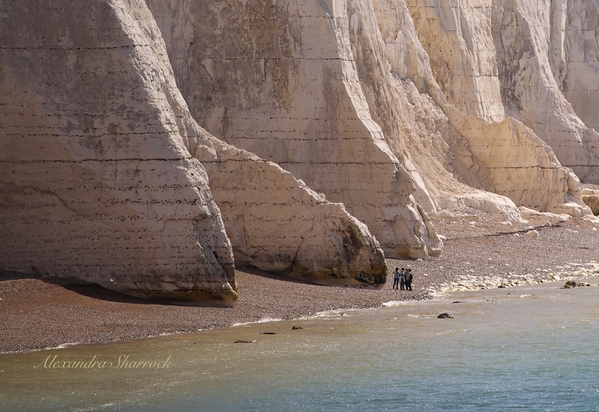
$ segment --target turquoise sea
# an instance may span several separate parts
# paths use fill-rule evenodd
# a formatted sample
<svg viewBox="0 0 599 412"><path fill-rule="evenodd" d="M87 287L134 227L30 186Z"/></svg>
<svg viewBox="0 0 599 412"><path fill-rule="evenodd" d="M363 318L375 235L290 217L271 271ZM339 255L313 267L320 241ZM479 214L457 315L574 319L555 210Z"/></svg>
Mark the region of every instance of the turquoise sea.
<svg viewBox="0 0 599 412"><path fill-rule="evenodd" d="M409 303L391 303L381 309L327 312L311 318L293 321L273 321L235 326L230 329L100 345L78 345L23 354L0 354L0 410L5 411L392 411L588 411L599 410L599 279L584 279L594 286L569 289L562 289L563 282L513 288L454 293L432 301ZM449 313L454 319L437 319L441 312ZM233 343L240 340L253 343Z"/></svg>

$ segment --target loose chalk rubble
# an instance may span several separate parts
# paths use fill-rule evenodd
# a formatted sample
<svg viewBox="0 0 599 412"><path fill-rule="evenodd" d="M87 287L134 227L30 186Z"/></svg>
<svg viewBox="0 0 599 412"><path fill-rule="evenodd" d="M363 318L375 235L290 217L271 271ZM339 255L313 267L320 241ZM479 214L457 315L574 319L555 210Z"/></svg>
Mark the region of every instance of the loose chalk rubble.
<svg viewBox="0 0 599 412"><path fill-rule="evenodd" d="M447 293L474 290L497 288L507 288L525 285L532 285L541 283L556 282L562 280L572 281L577 283L574 279L593 277L599 276L599 262L591 262L586 264L572 263L562 267L557 267L556 270L542 269L537 269L537 273L531 274L517 275L510 273L506 277L498 276L486 276L466 275L458 276L455 281L442 284L437 288L430 288L426 291L433 296L443 295Z"/></svg>

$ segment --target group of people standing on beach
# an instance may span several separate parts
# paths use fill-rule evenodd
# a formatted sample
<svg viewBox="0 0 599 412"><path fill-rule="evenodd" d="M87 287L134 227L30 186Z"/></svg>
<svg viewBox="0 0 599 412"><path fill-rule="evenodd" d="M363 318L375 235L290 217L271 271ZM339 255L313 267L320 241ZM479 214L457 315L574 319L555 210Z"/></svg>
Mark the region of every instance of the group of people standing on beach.
<svg viewBox="0 0 599 412"><path fill-rule="evenodd" d="M410 268L402 268L400 272L398 267L394 272L394 280L393 289L406 290L412 291L412 284L413 276ZM399 285L399 289L398 288Z"/></svg>

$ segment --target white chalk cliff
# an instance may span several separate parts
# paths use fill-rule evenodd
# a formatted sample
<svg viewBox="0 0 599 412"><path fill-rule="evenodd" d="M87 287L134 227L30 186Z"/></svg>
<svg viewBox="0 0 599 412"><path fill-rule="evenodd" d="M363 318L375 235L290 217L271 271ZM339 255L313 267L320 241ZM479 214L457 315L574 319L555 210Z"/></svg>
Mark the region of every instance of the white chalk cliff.
<svg viewBox="0 0 599 412"><path fill-rule="evenodd" d="M319 284L353 286L381 286L385 283L387 271L383 251L366 226L348 213L342 204L329 202L274 163L265 161L250 153L233 147L204 132L195 154L205 167L210 177L212 192L221 210L227 233L232 243L236 264L240 266L252 266L269 272L286 274L293 277Z"/></svg>
<svg viewBox="0 0 599 412"><path fill-rule="evenodd" d="M3 268L44 276L75 276L132 294L176 300L213 300L229 304L237 299L232 249L218 209L208 188L208 177L200 162L191 156L177 124L178 103L167 93L169 67L155 57L157 50L152 41L151 15L127 2L97 2L91 7L84 3L54 1L40 2L3 2L0 26L0 127L2 131L0 142L0 210L2 223L0 257Z"/></svg>
<svg viewBox="0 0 599 412"><path fill-rule="evenodd" d="M0 141L2 238L1 267L44 276L74 276L134 295L179 301L212 301L226 304L237 300L233 251L240 253L239 262L321 283L381 286L387 274L383 253L366 227L346 213L342 205L327 202L280 168L209 137L191 117L176 86L158 29L143 1L98 2L95 8L55 0L43 10L47 24L39 25L31 8L18 6L8 8L2 33L1 124L3 135ZM225 183L215 191L238 199L247 209L223 200L225 223L210 191L208 174L196 157L206 161L212 178ZM224 224L235 221L246 215L247 225L232 228L232 246ZM62 12L67 6L76 18Z"/></svg>
<svg viewBox="0 0 599 412"><path fill-rule="evenodd" d="M75 276L132 294L174 300L233 302L238 298L233 265L249 266L322 284L382 286L387 273L384 257L425 257L441 253L442 245L427 215L464 205L518 220L518 206L575 215L592 213L582 200L578 182L599 183L599 50L599 5L596 0L267 0L92 0L80 3L64 0L0 2L0 268L45 276Z"/></svg>
<svg viewBox="0 0 599 412"><path fill-rule="evenodd" d="M331 201L343 203L348 212L366 224L377 239L388 257L422 257L439 252L441 242L411 196L414 191L412 179L389 148L380 125L373 121L368 103L365 99L352 52L347 3L317 1L272 3L256 1L244 3L233 1L190 2L186 0L152 1L148 2L161 28L179 87L195 119L213 135L229 143L275 162Z"/></svg>
<svg viewBox="0 0 599 412"><path fill-rule="evenodd" d="M589 213L581 201L578 186L579 178L592 183L597 177L597 132L587 128L574 112L552 78L549 62L549 50L552 37L563 35L561 27L554 27L550 18L552 8L549 1L533 2L521 0L508 2L487 0L458 2L452 1L406 0L419 38L429 57L433 77L442 92L442 98L436 92L431 94L447 116L451 125L461 136L464 146L461 152L467 166L476 168L481 162L490 184L486 189L507 196L519 205L529 206L544 211L566 212L572 214ZM544 187L544 190L530 190L530 187ZM573 169L580 177L575 176L568 168Z"/></svg>

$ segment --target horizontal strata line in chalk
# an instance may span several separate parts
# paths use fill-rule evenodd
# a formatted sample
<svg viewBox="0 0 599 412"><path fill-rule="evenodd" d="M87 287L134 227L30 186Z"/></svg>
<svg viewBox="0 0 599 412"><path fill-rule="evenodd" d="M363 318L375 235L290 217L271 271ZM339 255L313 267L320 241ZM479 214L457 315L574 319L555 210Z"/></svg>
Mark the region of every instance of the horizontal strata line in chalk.
<svg viewBox="0 0 599 412"><path fill-rule="evenodd" d="M120 110L104 112L87 112L80 108L76 110L71 108L64 109L60 112L47 113L29 112L24 112L17 110L24 108L35 108L47 106L50 107L50 104L44 103L24 104L18 103L14 104L12 103L0 103L0 107L4 107L2 114L5 118L17 117L47 118L66 117L85 116L97 118L113 118L116 111L119 115L126 114L130 115L145 114L159 114L164 110L155 108L147 109L142 111L138 110ZM19 123L11 125L3 125L2 128L16 127L39 128L45 127L50 128L64 128L66 125L24 125ZM138 120L138 123L148 124L151 121L156 124L161 124L166 123L151 117L149 120ZM62 84L55 85L62 87ZM168 122L169 124L174 122Z"/></svg>
<svg viewBox="0 0 599 412"><path fill-rule="evenodd" d="M561 169L565 168L565 167L557 165L551 167L547 167L538 165L533 165L529 166L491 166L487 168L495 170L508 169L535 169L550 170ZM568 167L570 166L565 166Z"/></svg>
<svg viewBox="0 0 599 412"><path fill-rule="evenodd" d="M317 117L313 116L309 117L295 117L283 115L278 115L276 116L269 116L268 119L273 120L288 120L295 121L293 120L306 121L331 121L330 117ZM235 117L241 120L246 120L250 121L252 120L256 120L255 117L247 117L240 115ZM362 120L361 118L354 116L347 116L340 119L344 120ZM245 129L238 128L234 130L240 131ZM233 116L229 116L226 118L230 118Z"/></svg>
<svg viewBox="0 0 599 412"><path fill-rule="evenodd" d="M109 201L101 201L94 199L83 201L79 200L69 201L68 206L96 205L109 206L132 205L158 205L181 206L185 205L196 206L208 206L211 202L203 201L198 202L198 198L193 199L175 200L166 199L162 200L149 200L145 201L132 199ZM57 202L29 202L26 203L27 209L49 208L50 207L63 208L65 205ZM137 187L128 190L143 189L155 189L153 191L173 189L182 189L196 187L189 185L172 185L174 186L141 187ZM107 189L111 190L122 191L117 188L98 187L93 189L99 190L103 190ZM128 213L121 216L132 216ZM14 208L19 207L18 203ZM179 214L183 213L180 210ZM49 195L50 193L43 193ZM57 194L52 193L57 196Z"/></svg>
<svg viewBox="0 0 599 412"><path fill-rule="evenodd" d="M228 159L224 160L212 161L202 160L199 161L203 164L220 164L228 162L263 162L265 163L270 162L274 163L278 165L286 164L309 165L337 165L341 166L346 165L360 165L364 166L379 165L395 165L391 161L387 162L345 162L341 161L333 162L323 162L301 161L294 162L290 161L282 162L284 161L277 161L265 159Z"/></svg>
<svg viewBox="0 0 599 412"><path fill-rule="evenodd" d="M246 57L227 57L223 58L207 58L203 60L222 61L250 61L269 60L278 61L282 60L311 61L339 61L354 62L354 59L346 59L339 57L315 57L313 58L307 57ZM197 59L193 57L174 57L173 60L197 61Z"/></svg>
<svg viewBox="0 0 599 412"><path fill-rule="evenodd" d="M0 46L0 50L24 50L28 51L33 50L41 50L45 51L50 50L58 50L62 51L69 50L103 50L118 49L136 47L153 47L149 44L131 44L129 45L108 46L100 47L52 47L44 46L18 47Z"/></svg>
<svg viewBox="0 0 599 412"><path fill-rule="evenodd" d="M6 160L0 160L0 164L24 164L47 163L62 163L73 164L87 162L141 162L152 161L171 162L176 161L196 159L195 157L190 156L188 157L164 158L134 158L112 159L92 159L70 160L12 160L14 161Z"/></svg>
<svg viewBox="0 0 599 412"><path fill-rule="evenodd" d="M22 138L41 139L48 138L87 139L93 139L98 140L102 139L125 138L134 138L139 137L145 139L150 138L164 140L166 144L169 141L164 138L168 138L172 135L176 135L176 131L173 129L172 131L158 132L152 131L148 132L130 133L106 133L91 135L85 135L65 133L13 133L3 135L7 138ZM100 128L94 128L91 130L100 130ZM175 146L175 144L171 144L171 146ZM131 144L134 145L135 141Z"/></svg>
<svg viewBox="0 0 599 412"><path fill-rule="evenodd" d="M318 142L325 141L330 142L345 141L360 140L371 141L374 139L367 134L364 134L352 137L346 137L342 136L336 137L328 137L314 136L315 132L310 134L301 130L260 130L253 133L259 133L264 137L256 136L238 136L228 137L226 138L233 141L236 140L245 140L263 142L271 139L283 142L297 141L308 142ZM299 137L283 137L285 138L272 137L273 134L289 134L292 133L300 133L306 136L310 136L305 138ZM341 120L361 120L357 118L347 118ZM239 129L238 132L246 132L246 130Z"/></svg>
<svg viewBox="0 0 599 412"><path fill-rule="evenodd" d="M175 218L170 215L163 217L157 217L157 215L142 215L110 216L108 213L91 217L76 215L71 216L67 219L57 219L37 218L34 220L26 218L19 218L11 220L9 226L7 221L6 227L24 227L45 225L52 226L62 225L63 224L68 225L74 221L79 222L97 223L118 221L130 223L135 223L139 222L153 224L161 224L172 221L181 222L193 221L202 222L214 216L210 214L199 214L188 217L179 216ZM94 236L98 237L107 237L102 233L114 234L118 234L118 237L126 237L126 234L135 234L152 233L156 230L144 228L140 228L136 225L135 227L130 227L124 226L117 229L101 229L95 228ZM27 236L40 238L47 237L56 237L55 233L44 235L32 235L31 232ZM61 233L77 233L81 234L81 228L69 230L63 229ZM10 231L8 231L0 235L0 240L4 237L10 237ZM77 237L86 238L86 236L79 236ZM209 229L200 229L204 231ZM181 233L177 236L183 236ZM126 220L121 219L126 217Z"/></svg>

